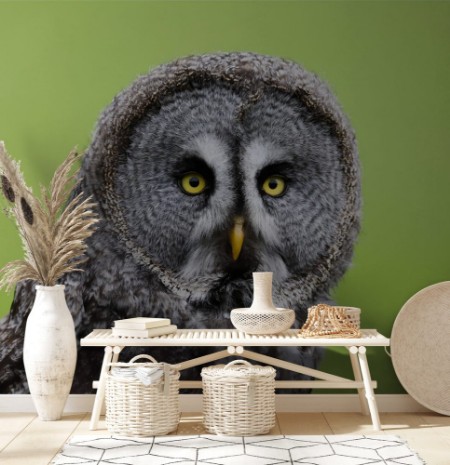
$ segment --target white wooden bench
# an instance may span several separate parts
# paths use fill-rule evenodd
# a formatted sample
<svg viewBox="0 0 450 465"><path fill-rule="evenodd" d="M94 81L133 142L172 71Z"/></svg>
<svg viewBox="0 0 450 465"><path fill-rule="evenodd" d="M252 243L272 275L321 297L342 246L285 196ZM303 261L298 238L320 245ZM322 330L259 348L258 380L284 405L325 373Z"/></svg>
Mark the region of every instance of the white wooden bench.
<svg viewBox="0 0 450 465"><path fill-rule="evenodd" d="M276 388L309 388L358 389L362 413L366 415L370 413L374 429L381 430L378 411L373 390L377 384L371 378L366 355L366 346L389 346L390 340L373 329L362 329L360 338L300 338L298 330L293 329L277 335L249 335L234 329L182 329L173 334L150 338L119 337L112 335L111 329L97 329L81 340L81 346L105 347L104 356L99 381L93 383L97 390L90 423L90 429L96 429L104 400L106 376L110 364L118 360L120 352L126 347L181 347L196 346L222 347L226 349L180 363L176 366L181 370L205 364L231 355L235 355L302 374L314 377L314 380L276 381ZM355 379L349 379L271 357L247 349L259 346L269 347L288 346L300 347L311 346L331 347L331 346L347 347ZM180 388L201 388L201 381L180 381Z"/></svg>

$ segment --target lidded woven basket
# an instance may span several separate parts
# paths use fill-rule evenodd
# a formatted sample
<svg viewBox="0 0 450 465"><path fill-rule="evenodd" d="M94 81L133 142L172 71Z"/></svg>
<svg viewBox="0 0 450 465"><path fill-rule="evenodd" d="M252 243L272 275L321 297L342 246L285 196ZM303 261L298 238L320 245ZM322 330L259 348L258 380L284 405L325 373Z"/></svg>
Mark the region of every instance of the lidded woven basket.
<svg viewBox="0 0 450 465"><path fill-rule="evenodd" d="M292 309L279 308L275 307L272 300L272 278L273 274L270 272L254 272L253 277L254 291L252 304L250 308L243 308L233 309L230 314L231 321L237 329L246 333L255 335L276 334L287 330L291 327L295 320L295 313Z"/></svg>
<svg viewBox="0 0 450 465"><path fill-rule="evenodd" d="M204 425L209 432L218 434L234 436L248 436L268 433L275 425L275 368L268 366L253 365L244 360L236 360L226 365L214 365L202 369Z"/></svg>
<svg viewBox="0 0 450 465"><path fill-rule="evenodd" d="M110 433L126 436L149 436L162 435L172 432L177 428L180 416L179 397L179 371L169 364L159 363L152 357L144 353L131 359L129 363L110 363L113 372L109 371L106 376L106 425ZM114 368L138 368L140 367L161 370L160 378L147 385L132 375L120 376L120 370L116 370L118 374L114 373ZM144 363L135 363L140 357L151 361Z"/></svg>

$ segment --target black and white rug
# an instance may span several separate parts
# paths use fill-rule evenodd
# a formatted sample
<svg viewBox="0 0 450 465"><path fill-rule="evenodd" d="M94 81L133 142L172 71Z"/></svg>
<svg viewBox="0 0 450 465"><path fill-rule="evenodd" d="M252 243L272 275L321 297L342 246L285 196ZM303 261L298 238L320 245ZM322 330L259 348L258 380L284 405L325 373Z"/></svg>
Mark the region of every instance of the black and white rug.
<svg viewBox="0 0 450 465"><path fill-rule="evenodd" d="M323 465L423 465L424 463L408 446L402 439L396 436L379 435L375 436L347 435L309 436L287 435L283 436L229 437L210 435L199 435L195 436L167 436L147 438L76 436L71 439L53 461L54 465L78 464L89 465L166 465L170 464L183 465L277 465L288 464Z"/></svg>

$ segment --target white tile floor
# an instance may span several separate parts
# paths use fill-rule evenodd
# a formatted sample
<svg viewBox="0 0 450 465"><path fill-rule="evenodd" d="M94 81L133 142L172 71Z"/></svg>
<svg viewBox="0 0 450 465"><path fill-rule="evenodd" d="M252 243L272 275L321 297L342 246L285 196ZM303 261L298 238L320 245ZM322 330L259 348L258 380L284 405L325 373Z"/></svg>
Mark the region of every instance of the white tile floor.
<svg viewBox="0 0 450 465"><path fill-rule="evenodd" d="M0 465L46 465L51 462L62 446L70 437L83 435L96 436L108 434L103 421L100 422L100 430L89 431L89 414L66 414L60 422L40 422L34 414L14 413L2 413L0 417ZM426 461L427 465L450 465L450 417L432 413L381 413L382 430L379 434L400 436ZM357 413L277 413L277 426L271 431L271 435L320 435L355 434L374 435L370 418ZM201 414L184 413L175 435L197 435L206 433L203 427ZM231 465L238 465L235 460Z"/></svg>

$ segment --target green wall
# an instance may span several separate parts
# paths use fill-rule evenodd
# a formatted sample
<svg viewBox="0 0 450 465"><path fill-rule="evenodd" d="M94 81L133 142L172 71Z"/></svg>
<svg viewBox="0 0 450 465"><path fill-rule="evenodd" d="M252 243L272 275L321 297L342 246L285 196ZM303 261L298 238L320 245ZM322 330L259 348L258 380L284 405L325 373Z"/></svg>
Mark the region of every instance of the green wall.
<svg viewBox="0 0 450 465"><path fill-rule="evenodd" d="M85 150L99 112L117 92L151 67L184 55L215 51L247 50L286 57L297 61L329 82L356 129L361 156L364 203L363 227L351 269L335 293L338 303L361 307L363 327L375 327L389 336L395 316L405 301L424 286L450 279L450 130L450 2L289 1L207 2L106 1L74 2L0 2L0 136L13 156L21 160L25 176L36 190L40 182L48 183L55 168L74 145ZM369 349L373 377L379 380L379 393L402 392L387 356L382 349ZM0 265L21 256L20 242L11 222L0 216ZM340 366L333 371L345 374L349 371L342 352L329 350L323 366ZM12 295L1 292L0 297L0 316L8 313Z"/></svg>

